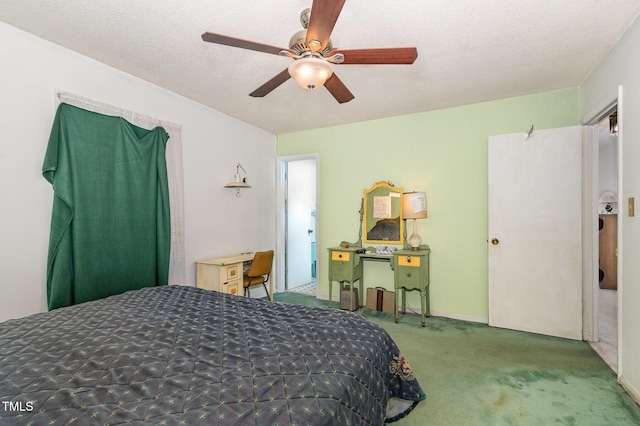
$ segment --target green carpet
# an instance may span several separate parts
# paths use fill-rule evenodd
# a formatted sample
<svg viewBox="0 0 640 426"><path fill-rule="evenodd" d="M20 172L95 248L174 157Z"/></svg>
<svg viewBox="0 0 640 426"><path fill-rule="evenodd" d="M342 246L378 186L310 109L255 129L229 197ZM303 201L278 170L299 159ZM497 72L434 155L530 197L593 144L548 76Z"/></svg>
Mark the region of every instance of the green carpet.
<svg viewBox="0 0 640 426"><path fill-rule="evenodd" d="M395 423L399 426L415 426L440 425L445 426L480 425L640 425L640 408L617 383L615 374L586 342L570 340L490 327L482 324L435 317L427 318L427 327L421 327L419 315L403 315L397 325L392 316L362 308L357 313L385 328L394 339L414 371L427 396L410 415ZM327 307L327 302L314 297L291 293L279 293L273 298L277 301Z"/></svg>

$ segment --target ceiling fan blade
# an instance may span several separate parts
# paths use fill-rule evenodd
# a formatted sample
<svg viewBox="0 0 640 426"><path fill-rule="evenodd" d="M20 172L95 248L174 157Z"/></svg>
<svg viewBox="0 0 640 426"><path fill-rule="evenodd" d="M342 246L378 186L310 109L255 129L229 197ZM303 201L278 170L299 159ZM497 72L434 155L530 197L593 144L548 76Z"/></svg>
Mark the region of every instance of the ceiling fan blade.
<svg viewBox="0 0 640 426"><path fill-rule="evenodd" d="M306 45L314 51L320 51L325 49L345 1L346 0L314 0L312 4L306 38ZM319 45L310 41L317 40Z"/></svg>
<svg viewBox="0 0 640 426"><path fill-rule="evenodd" d="M230 46L272 54L278 54L282 51L291 51L286 49L255 42L209 32L205 32L202 36L202 39L206 42Z"/></svg>
<svg viewBox="0 0 640 426"><path fill-rule="evenodd" d="M327 89L340 104L348 102L354 98L354 96L344 84L337 76L334 72L331 77L325 82L325 86Z"/></svg>
<svg viewBox="0 0 640 426"><path fill-rule="evenodd" d="M410 47L408 48L388 48L366 49L361 49L333 50L328 56L339 53L344 55L344 60L341 64L412 64L418 56L416 47Z"/></svg>
<svg viewBox="0 0 640 426"><path fill-rule="evenodd" d="M251 93L250 92L250 96L255 97L263 97L269 93L288 80L290 76L288 69L284 69L283 71L278 74L258 88Z"/></svg>

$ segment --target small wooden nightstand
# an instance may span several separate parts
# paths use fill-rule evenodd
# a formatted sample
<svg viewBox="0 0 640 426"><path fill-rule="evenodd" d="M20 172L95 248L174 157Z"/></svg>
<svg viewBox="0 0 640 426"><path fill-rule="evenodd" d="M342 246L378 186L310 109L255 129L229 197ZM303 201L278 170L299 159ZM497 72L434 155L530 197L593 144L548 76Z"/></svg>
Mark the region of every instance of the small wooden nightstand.
<svg viewBox="0 0 640 426"><path fill-rule="evenodd" d="M421 323L424 328L426 324L425 316L430 316L429 289L429 259L430 249L423 249L421 250L399 250L394 253L392 263L392 267L394 270L394 282L396 302L395 305L395 321L399 323L399 310L398 297L402 292L402 314L406 313L406 291L412 291L416 290L420 292L421 306Z"/></svg>

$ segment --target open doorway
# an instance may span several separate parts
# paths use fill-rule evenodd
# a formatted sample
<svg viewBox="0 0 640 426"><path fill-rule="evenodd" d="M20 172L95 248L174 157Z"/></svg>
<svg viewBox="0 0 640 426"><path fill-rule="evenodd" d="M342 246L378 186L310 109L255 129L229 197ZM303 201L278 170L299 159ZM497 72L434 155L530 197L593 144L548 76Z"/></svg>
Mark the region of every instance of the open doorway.
<svg viewBox="0 0 640 426"><path fill-rule="evenodd" d="M618 307L617 249L618 221L618 193L619 157L617 107L613 107L598 123L598 204L598 291L597 315L598 333L597 341L590 343L594 349L613 370L617 372L617 359L618 329L617 325Z"/></svg>
<svg viewBox="0 0 640 426"><path fill-rule="evenodd" d="M279 194L278 199L278 239L280 248L278 261L279 277L278 287L279 291L290 291L317 296L317 286L316 281L318 264L317 259L317 175L318 171L317 162L317 155L280 157L278 161L279 172L278 177Z"/></svg>

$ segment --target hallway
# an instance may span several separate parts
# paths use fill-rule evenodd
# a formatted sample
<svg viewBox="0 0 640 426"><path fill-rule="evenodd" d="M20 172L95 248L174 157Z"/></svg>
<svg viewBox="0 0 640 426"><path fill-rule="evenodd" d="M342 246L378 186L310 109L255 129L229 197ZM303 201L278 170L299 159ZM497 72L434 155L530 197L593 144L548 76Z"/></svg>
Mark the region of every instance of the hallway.
<svg viewBox="0 0 640 426"><path fill-rule="evenodd" d="M597 342L590 342L591 346L612 369L617 372L617 290L601 289L599 291L599 336L600 340Z"/></svg>

